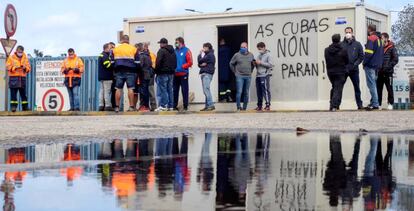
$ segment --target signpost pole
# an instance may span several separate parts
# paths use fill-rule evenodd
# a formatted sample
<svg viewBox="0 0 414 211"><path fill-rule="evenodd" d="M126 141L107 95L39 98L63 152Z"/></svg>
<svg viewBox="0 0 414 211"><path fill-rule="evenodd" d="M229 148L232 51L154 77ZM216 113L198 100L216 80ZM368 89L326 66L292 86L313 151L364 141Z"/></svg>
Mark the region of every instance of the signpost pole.
<svg viewBox="0 0 414 211"><path fill-rule="evenodd" d="M7 39L1 39L1 43L3 46L6 56L6 63L17 41L15 40L9 39L16 33L17 25L17 13L15 8L12 4L8 4L5 11L4 16L4 26L6 34ZM9 107L8 91L9 89L8 81L9 79L7 70L5 70L5 83L6 81L5 88L5 110L8 111Z"/></svg>

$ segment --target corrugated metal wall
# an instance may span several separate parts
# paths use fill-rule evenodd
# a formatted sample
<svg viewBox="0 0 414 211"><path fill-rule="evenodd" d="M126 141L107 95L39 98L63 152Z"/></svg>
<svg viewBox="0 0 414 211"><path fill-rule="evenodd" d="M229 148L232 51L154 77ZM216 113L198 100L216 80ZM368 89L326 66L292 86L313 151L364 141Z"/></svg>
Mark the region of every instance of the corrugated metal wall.
<svg viewBox="0 0 414 211"><path fill-rule="evenodd" d="M96 111L99 105L98 98L99 92L98 71L98 57L80 57L84 61L85 67L85 71L82 77L81 90L81 100L80 102L82 111ZM61 58L35 58L30 60L31 64L32 70L29 74L27 79L27 92L29 104L32 109L36 107L35 103L36 93L36 62L43 61L51 61L62 60L65 58ZM10 98L10 91L8 91L9 96Z"/></svg>
<svg viewBox="0 0 414 211"><path fill-rule="evenodd" d="M4 111L6 107L6 80L6 66L5 68L6 59L5 57L1 57L0 60L0 111Z"/></svg>

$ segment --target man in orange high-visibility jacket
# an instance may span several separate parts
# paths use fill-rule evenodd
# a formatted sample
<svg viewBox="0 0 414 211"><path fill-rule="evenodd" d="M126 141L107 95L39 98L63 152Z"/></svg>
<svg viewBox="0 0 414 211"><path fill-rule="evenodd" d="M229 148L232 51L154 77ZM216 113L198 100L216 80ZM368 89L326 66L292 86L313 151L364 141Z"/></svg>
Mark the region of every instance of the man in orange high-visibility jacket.
<svg viewBox="0 0 414 211"><path fill-rule="evenodd" d="M18 46L14 54L8 58L6 66L8 72L9 78L9 86L11 94L11 99L10 103L12 112L16 111L19 103L17 99L17 95L19 91L19 93L21 98L22 110L27 112L28 108L28 103L26 93L26 75L30 72L31 68L29 61L24 51L24 46Z"/></svg>
<svg viewBox="0 0 414 211"><path fill-rule="evenodd" d="M134 105L134 90L136 85L138 69L140 68L139 61L139 54L137 54L137 49L133 46L129 44L129 35L123 35L121 39L121 44L114 48L113 51L112 60L114 64L115 76L116 82L115 86L116 90L116 103L115 112L119 112L120 100L121 100L122 90L126 83L128 90L129 108L128 112L136 111L136 105Z"/></svg>
<svg viewBox="0 0 414 211"><path fill-rule="evenodd" d="M76 55L74 49L70 48L68 51L68 56L63 62L61 69L62 73L65 75L65 79L64 83L67 88L69 94L70 104L70 111L80 111L80 93L81 77L84 71L84 64L82 60Z"/></svg>

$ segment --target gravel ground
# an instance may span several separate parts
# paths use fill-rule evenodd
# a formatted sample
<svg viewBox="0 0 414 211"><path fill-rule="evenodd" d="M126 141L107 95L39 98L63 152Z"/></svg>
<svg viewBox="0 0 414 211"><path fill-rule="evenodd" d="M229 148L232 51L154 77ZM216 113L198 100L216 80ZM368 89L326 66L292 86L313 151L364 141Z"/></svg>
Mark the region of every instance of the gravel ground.
<svg viewBox="0 0 414 211"><path fill-rule="evenodd" d="M270 113L243 113L221 114L199 114L177 115L144 115L132 116L124 115L102 116L44 116L22 117L0 117L0 145L10 142L17 143L16 140L23 142L42 142L64 140L95 139L123 137L150 137L170 135L175 133L213 131L219 132L252 131L295 131L299 127L318 132L358 132L361 128L374 133L391 133L414 134L414 111L379 111L375 112L292 112Z"/></svg>

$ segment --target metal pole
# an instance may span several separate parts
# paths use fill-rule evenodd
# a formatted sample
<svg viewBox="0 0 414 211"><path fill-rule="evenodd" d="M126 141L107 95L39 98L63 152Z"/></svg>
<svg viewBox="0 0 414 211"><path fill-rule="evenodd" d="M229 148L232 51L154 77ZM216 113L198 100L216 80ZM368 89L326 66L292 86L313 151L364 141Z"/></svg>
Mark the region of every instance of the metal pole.
<svg viewBox="0 0 414 211"><path fill-rule="evenodd" d="M7 66L7 61L9 57L9 56L7 52L5 52L6 53L5 68L5 104L4 108L5 106L5 111L8 111L9 109L9 99L8 95L9 85L9 80ZM9 39L9 36L7 36L7 39Z"/></svg>

